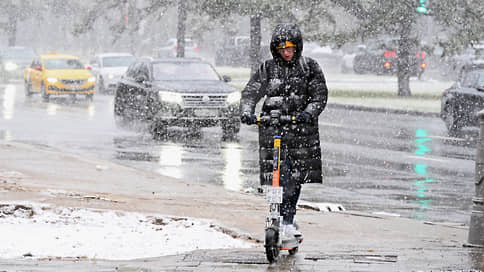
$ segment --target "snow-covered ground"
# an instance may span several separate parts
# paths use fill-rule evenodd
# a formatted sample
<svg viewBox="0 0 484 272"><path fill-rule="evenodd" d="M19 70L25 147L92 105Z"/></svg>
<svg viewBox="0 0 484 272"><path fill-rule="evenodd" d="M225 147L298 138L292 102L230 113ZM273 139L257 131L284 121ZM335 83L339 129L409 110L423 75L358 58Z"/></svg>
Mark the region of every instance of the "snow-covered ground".
<svg viewBox="0 0 484 272"><path fill-rule="evenodd" d="M176 254L199 249L245 248L253 247L254 244L224 234L219 228L209 221L190 218L182 218L126 212L77 208L57 207L34 203L0 203L0 258L8 258L31 257L35 258L56 257L69 257L105 259L117 260L126 259L144 258Z"/></svg>

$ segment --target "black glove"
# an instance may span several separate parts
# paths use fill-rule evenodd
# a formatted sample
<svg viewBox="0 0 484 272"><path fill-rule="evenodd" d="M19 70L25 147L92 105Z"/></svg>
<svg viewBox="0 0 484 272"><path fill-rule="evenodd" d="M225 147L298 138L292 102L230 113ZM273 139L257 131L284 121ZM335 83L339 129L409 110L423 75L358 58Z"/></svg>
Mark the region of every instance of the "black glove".
<svg viewBox="0 0 484 272"><path fill-rule="evenodd" d="M304 112L300 112L296 114L296 122L299 123L306 123L311 119L311 115L307 112L303 111Z"/></svg>
<svg viewBox="0 0 484 272"><path fill-rule="evenodd" d="M246 124L248 125L255 124L257 122L257 118L256 115L252 114L248 112L243 112L240 118L241 122Z"/></svg>

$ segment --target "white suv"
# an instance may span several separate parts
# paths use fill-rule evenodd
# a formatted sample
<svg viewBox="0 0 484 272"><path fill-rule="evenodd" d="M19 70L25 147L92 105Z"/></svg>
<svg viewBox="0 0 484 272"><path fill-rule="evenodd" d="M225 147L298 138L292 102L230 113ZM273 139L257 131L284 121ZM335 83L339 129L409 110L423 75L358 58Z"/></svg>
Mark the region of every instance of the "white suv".
<svg viewBox="0 0 484 272"><path fill-rule="evenodd" d="M171 57L177 57L177 38L172 38L167 40L167 41L162 47L154 48L152 52L154 56L158 58ZM186 37L185 42L184 56L187 58L200 58L200 48L196 42L191 39L187 38Z"/></svg>
<svg viewBox="0 0 484 272"><path fill-rule="evenodd" d="M105 53L94 56L90 61L89 66L96 77L96 87L98 93L112 93L116 88L118 82L121 77L126 71L128 67L135 59L134 55L127 53Z"/></svg>

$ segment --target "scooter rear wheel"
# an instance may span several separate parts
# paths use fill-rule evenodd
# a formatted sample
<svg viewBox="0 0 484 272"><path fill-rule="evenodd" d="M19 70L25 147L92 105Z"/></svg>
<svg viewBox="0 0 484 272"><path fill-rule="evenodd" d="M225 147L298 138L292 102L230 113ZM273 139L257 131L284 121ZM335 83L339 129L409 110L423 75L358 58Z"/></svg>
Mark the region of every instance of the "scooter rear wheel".
<svg viewBox="0 0 484 272"><path fill-rule="evenodd" d="M278 244L278 232L273 228L267 228L265 232L265 249L266 257L270 264L276 262L280 252L280 248Z"/></svg>

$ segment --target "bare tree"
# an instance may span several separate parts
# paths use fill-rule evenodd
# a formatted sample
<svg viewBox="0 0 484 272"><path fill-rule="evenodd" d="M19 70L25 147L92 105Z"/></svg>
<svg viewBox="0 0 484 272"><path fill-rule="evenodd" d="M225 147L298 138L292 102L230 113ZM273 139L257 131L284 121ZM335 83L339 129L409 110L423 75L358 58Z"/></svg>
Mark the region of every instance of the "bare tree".
<svg viewBox="0 0 484 272"><path fill-rule="evenodd" d="M34 15L40 13L42 9L40 5L31 0L20 1L14 0L2 0L0 3L0 14L2 18L6 19L6 21L0 22L0 29L4 31L7 35L8 39L8 46L16 46L17 31L18 23Z"/></svg>
<svg viewBox="0 0 484 272"><path fill-rule="evenodd" d="M177 29L177 57L184 57L185 53L185 31L186 27L187 11L187 5L186 0L178 0L178 8Z"/></svg>

